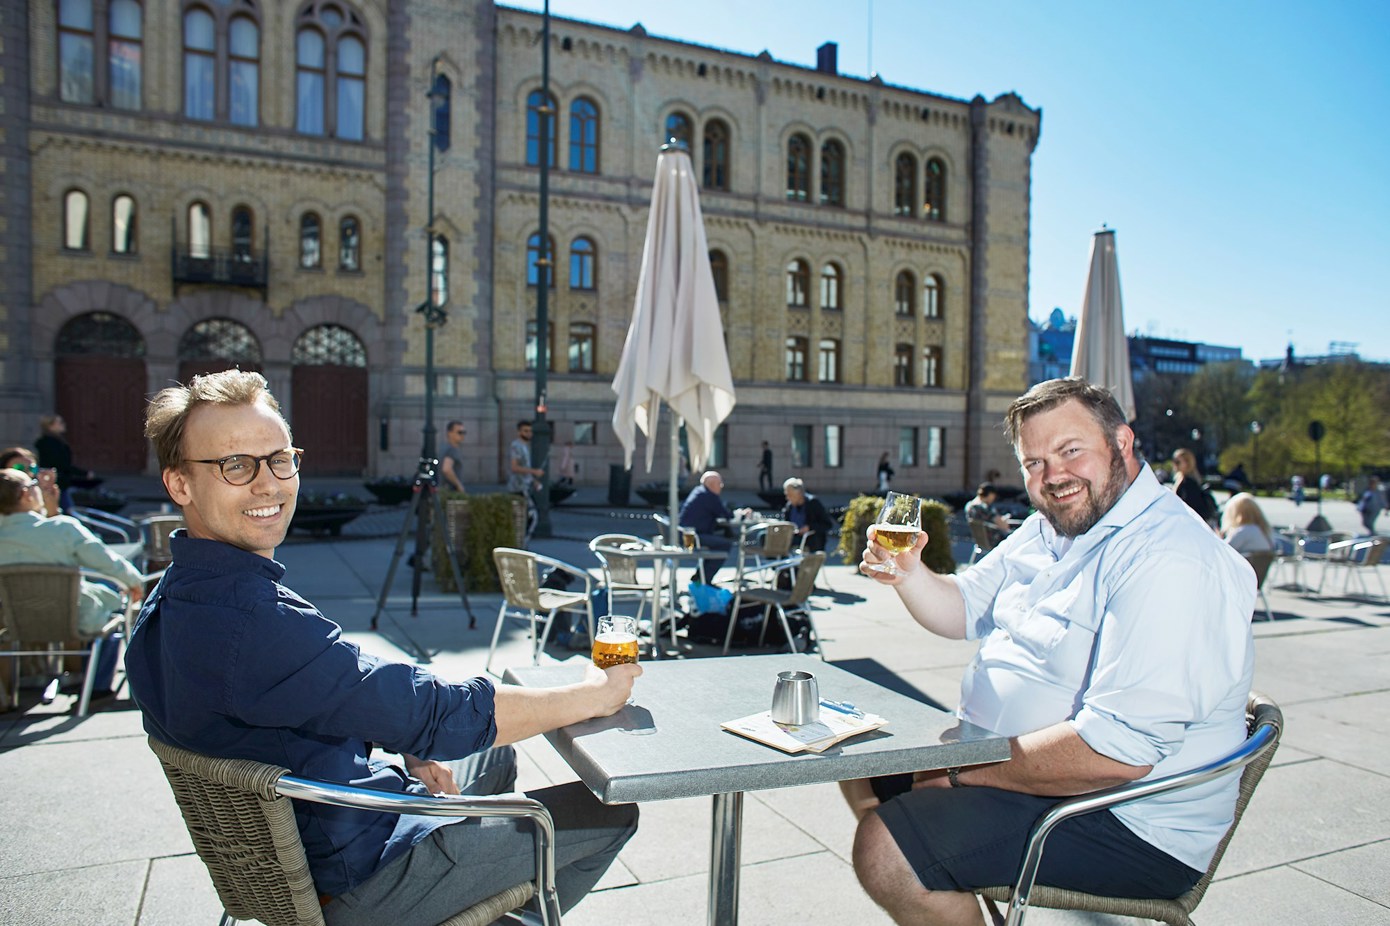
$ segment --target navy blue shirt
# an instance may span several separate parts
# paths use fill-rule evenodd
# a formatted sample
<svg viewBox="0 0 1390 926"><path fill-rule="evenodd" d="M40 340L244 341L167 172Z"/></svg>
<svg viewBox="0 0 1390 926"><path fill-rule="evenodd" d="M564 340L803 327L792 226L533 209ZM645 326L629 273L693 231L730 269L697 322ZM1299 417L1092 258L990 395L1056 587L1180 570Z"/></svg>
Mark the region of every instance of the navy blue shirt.
<svg viewBox="0 0 1390 926"><path fill-rule="evenodd" d="M719 529L717 519L730 519L732 515L722 501L719 494L700 484L691 491L679 511L679 525L694 529L698 535L715 534Z"/></svg>
<svg viewBox="0 0 1390 926"><path fill-rule="evenodd" d="M298 775L387 791L424 793L424 786L401 769L369 756L372 742L399 753L440 760L457 758L489 748L496 738L493 683L481 677L451 685L414 666L380 660L341 640L341 628L280 582L286 570L278 562L219 542L189 538L178 532L171 541L172 565L140 613L125 659L132 694L142 713L146 732L161 741L215 757L248 759L283 766ZM390 814L295 801L296 818L317 890L335 896L350 890L450 818Z"/></svg>

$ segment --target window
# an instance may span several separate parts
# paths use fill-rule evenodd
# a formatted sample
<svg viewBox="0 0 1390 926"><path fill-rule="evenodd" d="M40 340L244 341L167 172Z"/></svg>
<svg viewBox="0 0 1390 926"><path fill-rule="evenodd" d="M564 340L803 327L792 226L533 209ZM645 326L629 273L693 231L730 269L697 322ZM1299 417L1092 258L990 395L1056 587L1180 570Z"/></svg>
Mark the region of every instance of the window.
<svg viewBox="0 0 1390 926"><path fill-rule="evenodd" d="M527 323L525 355L525 368L533 372L537 367L537 337L538 325L534 319ZM548 324L548 336L546 340L546 370L554 372L554 326L553 322Z"/></svg>
<svg viewBox="0 0 1390 926"><path fill-rule="evenodd" d="M599 173L599 112L596 104L590 99L582 97L572 102L570 114L569 143L569 170L591 174Z"/></svg>
<svg viewBox="0 0 1390 926"><path fill-rule="evenodd" d="M842 452L843 448L843 428L839 425L826 425L824 429L824 464L826 468L841 468L843 464Z"/></svg>
<svg viewBox="0 0 1390 926"><path fill-rule="evenodd" d="M908 271L901 271L896 277L894 290L895 296L895 314L904 317L911 317L915 315L916 289L916 281L914 275Z"/></svg>
<svg viewBox="0 0 1390 926"><path fill-rule="evenodd" d="M945 221L946 167L939 158L932 158L927 162L926 169L923 208L923 217L933 221Z"/></svg>
<svg viewBox="0 0 1390 926"><path fill-rule="evenodd" d="M715 430L711 447L709 449L709 456L708 465L712 468L725 468L728 464L728 423L722 423Z"/></svg>
<svg viewBox="0 0 1390 926"><path fill-rule="evenodd" d="M135 0L112 0L108 12L108 96L112 107L137 111L141 106L142 40L142 16L140 4Z"/></svg>
<svg viewBox="0 0 1390 926"><path fill-rule="evenodd" d="M717 250L710 250L709 255L710 267L714 282L717 300L721 302L728 302L728 259L724 252Z"/></svg>
<svg viewBox="0 0 1390 926"><path fill-rule="evenodd" d="M569 278L569 287L573 290L596 290L596 246L590 238L581 236L576 238L571 244Z"/></svg>
<svg viewBox="0 0 1390 926"><path fill-rule="evenodd" d="M300 242L300 267L308 269L319 268L321 264L321 224L319 216L315 213L309 212L301 217L299 238Z"/></svg>
<svg viewBox="0 0 1390 926"><path fill-rule="evenodd" d="M677 111L669 114L665 122L665 134L663 138L663 142L673 139L685 143L687 150L691 150L692 142L692 121L685 113Z"/></svg>
<svg viewBox="0 0 1390 926"><path fill-rule="evenodd" d="M898 156L895 162L894 213L900 216L913 216L917 199L917 159L909 153L903 153Z"/></svg>
<svg viewBox="0 0 1390 926"><path fill-rule="evenodd" d="M209 121L214 118L215 84L215 25L212 15L204 9L194 7L185 14L183 23L184 97L184 115L190 119Z"/></svg>
<svg viewBox="0 0 1390 926"><path fill-rule="evenodd" d="M809 199L810 143L806 136L799 134L794 134L789 141L787 150L786 185L786 199L805 203Z"/></svg>
<svg viewBox="0 0 1390 926"><path fill-rule="evenodd" d="M809 306L809 294L810 272L808 263L801 259L794 259L787 265L787 306L804 308Z"/></svg>
<svg viewBox="0 0 1390 926"><path fill-rule="evenodd" d="M188 207L187 236L188 253L190 258L206 260L211 258L211 213L209 207L204 202L194 202Z"/></svg>
<svg viewBox="0 0 1390 926"><path fill-rule="evenodd" d="M595 368L594 360L596 337L596 327L591 323L571 323L569 333L568 358L568 370L573 373L593 373Z"/></svg>
<svg viewBox="0 0 1390 926"><path fill-rule="evenodd" d="M921 386L926 387L940 387L942 371L942 348L938 346L930 346L923 349L922 356L922 369Z"/></svg>
<svg viewBox="0 0 1390 926"><path fill-rule="evenodd" d="M430 94L432 108L432 127L435 150L447 151L451 144L451 116L452 88L450 79L445 74L436 74Z"/></svg>
<svg viewBox="0 0 1390 926"><path fill-rule="evenodd" d="M895 346L894 359L894 386L913 386L913 364L914 348L912 344L899 343Z"/></svg>
<svg viewBox="0 0 1390 926"><path fill-rule="evenodd" d="M349 140L363 140L365 132L366 37L364 27L356 14L333 0L312 0L299 15L299 27L296 37L296 131L302 134L334 137Z"/></svg>
<svg viewBox="0 0 1390 926"><path fill-rule="evenodd" d="M929 319L939 319L941 315L941 291L942 285L938 276L928 275L925 279L923 285L923 317Z"/></svg>
<svg viewBox="0 0 1390 926"><path fill-rule="evenodd" d="M839 375L840 361L840 342L836 339L820 339L818 351L818 381L822 383L836 383L840 381Z"/></svg>
<svg viewBox="0 0 1390 926"><path fill-rule="evenodd" d="M533 90L527 98L526 135L525 161L528 166L539 166L541 162L541 153L543 118L546 137L547 165L553 168L556 164L556 125L555 114L558 107L553 96L548 97L539 90Z"/></svg>
<svg viewBox="0 0 1390 926"><path fill-rule="evenodd" d="M845 205L845 150L843 144L835 140L824 142L821 152L820 201L822 205L842 207Z"/></svg>
<svg viewBox="0 0 1390 926"><path fill-rule="evenodd" d="M785 344L785 357L786 379L790 382L805 382L807 378L807 366L808 340L803 337L793 336L787 338Z"/></svg>
<svg viewBox="0 0 1390 926"><path fill-rule="evenodd" d="M90 227L89 202L87 194L83 191L74 189L66 192L64 196L64 227L63 240L65 249L75 251L88 251L90 244Z"/></svg>
<svg viewBox="0 0 1390 926"><path fill-rule="evenodd" d="M361 270L360 255L360 225L358 219L354 216L346 216L340 220L339 233L339 269L346 271L357 271Z"/></svg>
<svg viewBox="0 0 1390 926"><path fill-rule="evenodd" d="M828 263L822 267L820 282L820 308L828 310L842 310L842 272L836 264Z"/></svg>
<svg viewBox="0 0 1390 926"><path fill-rule="evenodd" d="M796 469L810 467L812 463L812 450L813 430L812 425L793 425L791 439L791 457L792 467Z"/></svg>
<svg viewBox="0 0 1390 926"><path fill-rule="evenodd" d="M927 467L945 467L945 429L941 427L927 427L926 457L925 462Z"/></svg>
<svg viewBox="0 0 1390 926"><path fill-rule="evenodd" d="M112 201L112 252L118 254L133 254L137 252L137 213L135 200L129 194L119 194Z"/></svg>
<svg viewBox="0 0 1390 926"><path fill-rule="evenodd" d="M730 133L727 125L721 120L711 120L704 126L702 158L702 184L705 189L726 191L730 189L729 182L729 145Z"/></svg>
<svg viewBox="0 0 1390 926"><path fill-rule="evenodd" d="M325 131L323 98L325 94L326 51L324 37L317 30L303 29L297 35L296 70L296 130L302 134L323 135Z"/></svg>
<svg viewBox="0 0 1390 926"><path fill-rule="evenodd" d="M365 346L353 331L340 325L329 323L315 326L305 331L293 344L290 362L296 366L340 366L361 368L367 366L367 352Z"/></svg>
<svg viewBox="0 0 1390 926"><path fill-rule="evenodd" d="M898 438L898 460L900 466L913 467L917 466L919 442L919 429L915 427L900 427Z"/></svg>
<svg viewBox="0 0 1390 926"><path fill-rule="evenodd" d="M344 36L338 44L336 99L337 120L335 136L342 139L361 141L364 135L365 85L366 66L365 59L365 46L362 40L354 36Z"/></svg>
<svg viewBox="0 0 1390 926"><path fill-rule="evenodd" d="M542 255L541 239L538 232L530 236L527 241L527 268L526 277L528 286L537 286L540 278L540 272L543 265L545 269L547 283L550 288L554 289L554 276L553 261L549 256L554 253L554 238L549 238L547 242L546 254Z"/></svg>
<svg viewBox="0 0 1390 926"><path fill-rule="evenodd" d="M238 263L249 263L253 256L253 219L251 210L243 205L234 207L231 218L231 235L233 260Z"/></svg>
<svg viewBox="0 0 1390 926"><path fill-rule="evenodd" d="M229 48L229 119L232 124L255 127L258 123L259 95L259 28L254 20L248 16L237 16L231 20Z"/></svg>
<svg viewBox="0 0 1390 926"><path fill-rule="evenodd" d="M59 91L61 101L70 103L90 104L95 102L94 69L94 24L91 0L62 0L59 4L58 40L59 46Z"/></svg>
<svg viewBox="0 0 1390 926"><path fill-rule="evenodd" d="M597 425L596 421L576 421L574 425L574 443L577 445L596 445Z"/></svg>
<svg viewBox="0 0 1390 926"><path fill-rule="evenodd" d="M447 305L449 298L448 274L449 270L449 243L447 237L440 235L434 235L431 242L430 285L430 298L433 305L439 307Z"/></svg>

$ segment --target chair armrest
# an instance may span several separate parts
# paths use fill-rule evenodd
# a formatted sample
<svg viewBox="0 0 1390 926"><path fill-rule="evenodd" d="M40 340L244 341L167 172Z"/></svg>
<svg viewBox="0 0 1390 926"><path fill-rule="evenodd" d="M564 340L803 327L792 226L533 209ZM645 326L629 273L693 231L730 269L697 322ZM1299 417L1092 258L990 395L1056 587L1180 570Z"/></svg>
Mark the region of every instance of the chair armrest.
<svg viewBox="0 0 1390 926"><path fill-rule="evenodd" d="M585 584L586 593L592 594L593 588L593 576L587 572L557 559L538 554L533 554L538 566L546 566L554 570L559 570L582 580Z"/></svg>

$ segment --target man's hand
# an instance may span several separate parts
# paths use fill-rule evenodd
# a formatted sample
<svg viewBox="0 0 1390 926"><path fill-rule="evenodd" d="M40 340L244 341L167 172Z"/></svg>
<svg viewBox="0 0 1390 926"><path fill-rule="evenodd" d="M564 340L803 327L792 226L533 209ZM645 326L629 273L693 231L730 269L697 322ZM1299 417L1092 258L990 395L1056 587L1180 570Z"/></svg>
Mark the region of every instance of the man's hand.
<svg viewBox="0 0 1390 926"><path fill-rule="evenodd" d="M591 664L586 664L584 678L576 683L554 688L530 688L508 685L498 685L495 694L497 733L496 745L506 745L571 724L594 718L610 716L620 710L632 693L634 679L643 673L638 664L624 664L601 670Z"/></svg>
<svg viewBox="0 0 1390 926"><path fill-rule="evenodd" d="M898 585L922 568L921 553L928 541L928 536L925 531L920 531L912 549L893 558L887 551L876 543L876 526L871 524L867 530L868 543L861 557L860 572L876 579L882 584ZM894 564L897 570L896 574L885 572L874 571L870 567L886 563L890 558L894 560Z"/></svg>
<svg viewBox="0 0 1390 926"><path fill-rule="evenodd" d="M612 715L622 708L631 695L635 678L643 672L638 664L623 664L604 669L600 669L591 663L587 666L584 684L593 688L598 697L595 717L604 717Z"/></svg>
<svg viewBox="0 0 1390 926"><path fill-rule="evenodd" d="M433 760L420 759L410 755L403 755L405 766L408 773L425 784L431 794L452 794L456 795L460 793L452 772L448 766Z"/></svg>

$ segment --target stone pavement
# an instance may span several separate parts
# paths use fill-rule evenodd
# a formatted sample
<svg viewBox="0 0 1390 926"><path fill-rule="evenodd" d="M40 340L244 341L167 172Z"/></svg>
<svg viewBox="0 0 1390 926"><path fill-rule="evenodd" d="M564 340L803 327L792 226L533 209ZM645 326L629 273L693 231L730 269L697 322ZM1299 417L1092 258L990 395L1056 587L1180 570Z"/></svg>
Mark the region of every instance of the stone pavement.
<svg viewBox="0 0 1390 926"><path fill-rule="evenodd" d="M1256 687L1274 697L1285 711L1288 731L1196 919L1209 924L1390 923L1390 672L1390 605L1369 599L1307 596L1290 589L1268 589L1275 620L1256 622ZM140 729L139 716L123 692L81 721L70 715L67 697L0 716L0 802L0 923L16 926L95 924L102 926L212 926L221 909ZM408 658L403 630L430 652L431 670L454 678L476 674L483 663L500 597L472 595L479 626L470 631L456 596L442 595L426 575L417 617L410 617L410 569L403 563L390 592L381 634L368 629L404 510L373 512L356 530L376 538L292 541L279 550L291 584L342 625L348 638L386 657ZM746 925L888 923L858 887L848 860L853 824L833 785L749 793L746 801L740 921ZM644 805L642 828L596 891L565 919L572 926L704 924L710 801L694 799ZM948 706L973 645L937 639L911 624L890 592L836 563L825 573L832 590L815 596L826 659ZM651 533L640 513L567 505L555 511L555 538L534 543L538 551L592 567L587 538L611 530ZM541 738L523 745L522 788L569 780L574 775ZM1313 506L1266 499L1264 508L1275 524L1307 523ZM497 664L527 660L524 627L510 621ZM1091 924L1129 921L1035 910L1028 921L1037 924ZM1339 529L1357 524L1349 501L1328 501L1323 512ZM553 646L546 658L583 658Z"/></svg>

